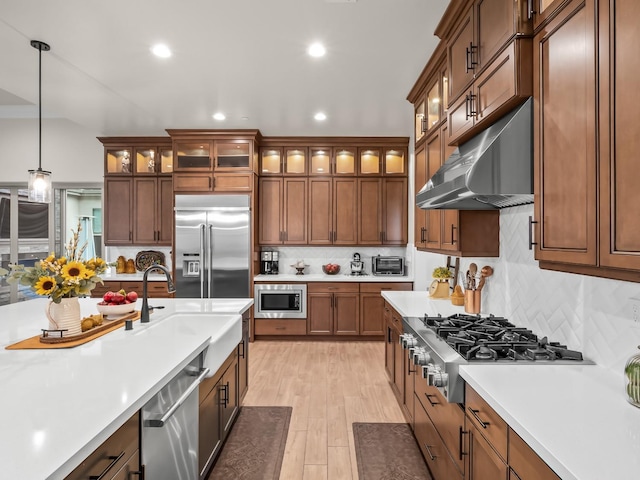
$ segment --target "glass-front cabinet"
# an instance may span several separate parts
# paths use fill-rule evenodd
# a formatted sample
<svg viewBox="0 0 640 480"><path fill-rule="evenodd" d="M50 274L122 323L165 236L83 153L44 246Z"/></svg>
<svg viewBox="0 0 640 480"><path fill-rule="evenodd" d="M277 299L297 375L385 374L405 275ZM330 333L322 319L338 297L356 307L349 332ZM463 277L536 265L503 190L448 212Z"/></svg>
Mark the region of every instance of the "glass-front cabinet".
<svg viewBox="0 0 640 480"><path fill-rule="evenodd" d="M173 170L173 152L171 148L165 147L134 147L134 154L135 164L134 171L136 175L143 175L148 174L152 175L159 174L171 174Z"/></svg>
<svg viewBox="0 0 640 480"><path fill-rule="evenodd" d="M381 175L381 170L380 162L381 158L381 150L378 148L359 148L359 171L360 175Z"/></svg>
<svg viewBox="0 0 640 480"><path fill-rule="evenodd" d="M284 163L283 171L285 175L306 175L306 171L307 147L288 147L290 148L285 148Z"/></svg>
<svg viewBox="0 0 640 480"><path fill-rule="evenodd" d="M132 153L132 147L113 147L105 150L105 172L108 174L118 174L131 175L132 171L131 157Z"/></svg>
<svg viewBox="0 0 640 480"><path fill-rule="evenodd" d="M261 149L260 160L260 175L278 175L282 173L282 148L274 147L266 147Z"/></svg>
<svg viewBox="0 0 640 480"><path fill-rule="evenodd" d="M246 170L250 169L251 165L250 156L250 142L246 140L236 140L224 141L220 140L215 142L214 147L215 170L219 171L230 170L228 171Z"/></svg>
<svg viewBox="0 0 640 480"><path fill-rule="evenodd" d="M356 156L357 148L353 147L342 147L335 150L335 168L334 173L338 175L356 175Z"/></svg>
<svg viewBox="0 0 640 480"><path fill-rule="evenodd" d="M332 164L332 148L328 147L310 147L310 160L309 175L330 175L333 173Z"/></svg>
<svg viewBox="0 0 640 480"><path fill-rule="evenodd" d="M211 171L213 166L212 161L213 141L199 141L197 142L179 142L175 143L175 161L172 168L176 171Z"/></svg>
<svg viewBox="0 0 640 480"><path fill-rule="evenodd" d="M407 150L403 148L386 148L384 151L384 175L407 175L407 170L406 160L407 154Z"/></svg>

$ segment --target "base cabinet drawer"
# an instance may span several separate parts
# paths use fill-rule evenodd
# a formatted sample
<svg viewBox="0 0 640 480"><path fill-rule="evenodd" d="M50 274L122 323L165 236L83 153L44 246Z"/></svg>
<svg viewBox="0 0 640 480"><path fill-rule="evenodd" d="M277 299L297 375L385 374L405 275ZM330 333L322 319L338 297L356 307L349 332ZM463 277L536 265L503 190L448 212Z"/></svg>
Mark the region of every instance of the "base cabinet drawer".
<svg viewBox="0 0 640 480"><path fill-rule="evenodd" d="M131 480L135 478L143 479L144 477L141 471L140 466L140 454L139 450L135 450L137 451L131 456L127 462L115 475L112 480Z"/></svg>
<svg viewBox="0 0 640 480"><path fill-rule="evenodd" d="M446 448L429 417L419 401L415 401L414 434L424 457L434 479L437 480L461 480L464 478L449 455Z"/></svg>
<svg viewBox="0 0 640 480"><path fill-rule="evenodd" d="M560 480L560 477L556 475L553 471L514 431L509 429L509 465L512 470L520 480Z"/></svg>
<svg viewBox="0 0 640 480"><path fill-rule="evenodd" d="M118 476L123 468L128 465L132 472L140 472L139 451L140 421L139 411L128 420L76 468L72 473L67 476L65 480L85 480L91 478L109 480L117 478L129 478L128 476L122 477Z"/></svg>
<svg viewBox="0 0 640 480"><path fill-rule="evenodd" d="M306 335L307 331L307 323L306 319L255 319L255 335Z"/></svg>

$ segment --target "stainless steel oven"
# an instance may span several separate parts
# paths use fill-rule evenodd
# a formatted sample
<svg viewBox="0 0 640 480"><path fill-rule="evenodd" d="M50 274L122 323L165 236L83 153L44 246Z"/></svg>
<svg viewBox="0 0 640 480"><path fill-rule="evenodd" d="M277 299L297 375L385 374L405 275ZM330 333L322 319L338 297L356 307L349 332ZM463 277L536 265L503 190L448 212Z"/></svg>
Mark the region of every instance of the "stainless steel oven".
<svg viewBox="0 0 640 480"><path fill-rule="evenodd" d="M306 284L254 284L254 318L306 318L307 314L307 288Z"/></svg>

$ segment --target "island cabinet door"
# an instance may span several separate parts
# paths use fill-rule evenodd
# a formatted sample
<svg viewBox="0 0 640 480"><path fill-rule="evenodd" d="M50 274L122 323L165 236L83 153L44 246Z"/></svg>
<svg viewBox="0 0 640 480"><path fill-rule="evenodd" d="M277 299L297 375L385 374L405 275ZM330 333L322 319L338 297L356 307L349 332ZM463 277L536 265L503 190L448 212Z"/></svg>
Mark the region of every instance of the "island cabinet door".
<svg viewBox="0 0 640 480"><path fill-rule="evenodd" d="M222 377L220 386L221 396L221 418L222 434L223 440L229 434L238 411L238 387L237 383L238 373L238 362L236 357L233 361Z"/></svg>
<svg viewBox="0 0 640 480"><path fill-rule="evenodd" d="M205 380L200 386L200 397L202 398L204 392L204 398L200 401L199 412L199 454L198 458L200 475L204 475L221 444L220 413L219 414L220 396L220 380L212 377Z"/></svg>
<svg viewBox="0 0 640 480"><path fill-rule="evenodd" d="M508 480L508 469L507 465L492 447L475 426L469 422L466 423L470 426L468 433L469 441L469 453L468 451L469 466L468 471L470 479L477 480Z"/></svg>

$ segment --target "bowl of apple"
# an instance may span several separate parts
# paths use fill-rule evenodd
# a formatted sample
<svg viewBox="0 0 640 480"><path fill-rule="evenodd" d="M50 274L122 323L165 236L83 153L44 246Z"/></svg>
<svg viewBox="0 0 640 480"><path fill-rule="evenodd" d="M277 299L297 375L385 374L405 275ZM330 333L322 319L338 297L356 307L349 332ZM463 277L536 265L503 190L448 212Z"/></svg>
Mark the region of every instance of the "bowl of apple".
<svg viewBox="0 0 640 480"><path fill-rule="evenodd" d="M340 266L341 265L337 264L327 263L329 264L322 265L322 269L325 274L330 275L335 275L339 273L340 271Z"/></svg>
<svg viewBox="0 0 640 480"><path fill-rule="evenodd" d="M108 291L103 296L103 300L97 304L98 311L107 317L121 316L134 311L136 306L136 302L138 298L138 294L134 291L127 292L123 289L117 292Z"/></svg>

